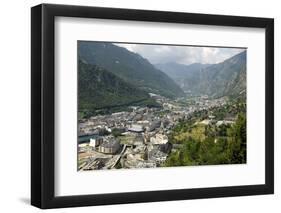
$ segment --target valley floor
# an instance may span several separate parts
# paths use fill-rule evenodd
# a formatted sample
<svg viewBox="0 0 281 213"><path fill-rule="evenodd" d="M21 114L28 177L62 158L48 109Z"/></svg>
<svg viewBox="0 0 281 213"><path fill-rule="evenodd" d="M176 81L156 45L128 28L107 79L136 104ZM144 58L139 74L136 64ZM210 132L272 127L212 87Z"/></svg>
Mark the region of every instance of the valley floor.
<svg viewBox="0 0 281 213"><path fill-rule="evenodd" d="M131 106L129 111L125 111L114 113L107 115L99 115L84 119L79 119L78 166L79 171L89 170L131 168L148 168L177 166L200 165L209 165L242 163L246 163L246 119L245 115L246 109L245 103L238 101L230 101L226 98L210 99L206 96L191 98L183 98L175 100L171 100L158 95L152 94L152 97L162 106L157 108L139 107Z"/></svg>

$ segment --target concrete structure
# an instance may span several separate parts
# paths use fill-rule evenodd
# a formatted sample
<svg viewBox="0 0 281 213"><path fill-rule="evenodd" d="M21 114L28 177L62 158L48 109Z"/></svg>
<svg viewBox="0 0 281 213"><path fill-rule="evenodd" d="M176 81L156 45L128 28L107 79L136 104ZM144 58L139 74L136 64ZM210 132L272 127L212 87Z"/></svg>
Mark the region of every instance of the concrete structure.
<svg viewBox="0 0 281 213"><path fill-rule="evenodd" d="M217 120L216 126L219 126L223 124L225 125L229 125L227 124L231 125L235 123L234 121L222 120L218 121Z"/></svg>
<svg viewBox="0 0 281 213"><path fill-rule="evenodd" d="M160 164L166 161L167 157L167 154L164 153L157 149L154 149L150 151L149 154L149 160L156 162L158 164Z"/></svg>
<svg viewBox="0 0 281 213"><path fill-rule="evenodd" d="M212 122L210 120L206 119L202 121L201 120L200 124L208 125Z"/></svg>
<svg viewBox="0 0 281 213"><path fill-rule="evenodd" d="M155 136L150 138L150 142L154 144L166 144L168 141L168 137L166 135L157 133Z"/></svg>
<svg viewBox="0 0 281 213"><path fill-rule="evenodd" d="M128 128L128 131L140 133L144 131L143 126L141 125L136 124L132 124L130 128Z"/></svg>
<svg viewBox="0 0 281 213"><path fill-rule="evenodd" d="M90 141L89 146L93 147L97 147L98 146L103 142L103 138L101 137L98 137L94 138L90 138Z"/></svg>
<svg viewBox="0 0 281 213"><path fill-rule="evenodd" d="M121 147L119 141L116 139L112 137L107 137L109 138L105 138L98 148L98 151L105 154L115 154L120 148Z"/></svg>
<svg viewBox="0 0 281 213"><path fill-rule="evenodd" d="M160 127L161 123L161 121L159 120L155 121L154 121L150 123L151 124L147 126L146 129L148 131L153 131L158 128Z"/></svg>

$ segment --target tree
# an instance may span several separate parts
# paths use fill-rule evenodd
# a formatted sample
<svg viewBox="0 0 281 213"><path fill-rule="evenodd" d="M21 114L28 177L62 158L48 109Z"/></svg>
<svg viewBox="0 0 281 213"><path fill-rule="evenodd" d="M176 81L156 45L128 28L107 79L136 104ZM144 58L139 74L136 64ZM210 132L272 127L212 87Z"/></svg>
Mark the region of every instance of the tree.
<svg viewBox="0 0 281 213"><path fill-rule="evenodd" d="M245 114L240 113L238 116L236 123L233 125L229 132L230 137L232 137L232 142L231 140L230 148L232 152L232 160L231 158L232 163L246 163L246 118Z"/></svg>

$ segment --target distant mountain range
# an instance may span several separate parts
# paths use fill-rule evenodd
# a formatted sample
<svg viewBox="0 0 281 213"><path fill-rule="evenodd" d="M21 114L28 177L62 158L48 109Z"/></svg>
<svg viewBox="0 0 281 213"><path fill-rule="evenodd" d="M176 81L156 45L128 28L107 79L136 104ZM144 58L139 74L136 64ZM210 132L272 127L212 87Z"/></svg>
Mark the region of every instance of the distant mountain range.
<svg viewBox="0 0 281 213"><path fill-rule="evenodd" d="M140 89L147 92L159 94L168 97L173 98L185 95L180 87L167 75L161 71L157 69L147 60L138 54L129 51L125 48L117 46L111 43L97 42L79 41L78 45L79 51L78 49L79 58L89 64L96 65L107 70L117 76L123 80Z"/></svg>
<svg viewBox="0 0 281 213"><path fill-rule="evenodd" d="M79 112L88 113L89 116L97 111L101 111L105 113L114 111L114 109L120 110L130 106L151 106L158 107L159 105L150 97L149 93L155 93L170 98L182 97L187 94L192 95L208 95L211 97L236 96L246 92L246 51L236 55L218 64L203 64L197 63L189 65L170 63L152 65L149 61L138 54L129 51L125 48L110 43L98 42L78 41L78 45L79 103Z"/></svg>
<svg viewBox="0 0 281 213"><path fill-rule="evenodd" d="M200 79L200 74L199 76L200 70L201 70L211 65L209 64L205 64L195 63L188 65L181 64L173 62L169 62L167 63L155 64L154 66L159 69L165 73L170 77L185 91L190 90L190 88L194 88L198 83Z"/></svg>
<svg viewBox="0 0 281 213"><path fill-rule="evenodd" d="M210 97L233 96L240 95L246 91L246 51L244 51L220 63L216 64L203 64L197 63L189 65L186 65L174 63L156 64L156 67L164 72L168 75L187 93L193 95L209 95Z"/></svg>

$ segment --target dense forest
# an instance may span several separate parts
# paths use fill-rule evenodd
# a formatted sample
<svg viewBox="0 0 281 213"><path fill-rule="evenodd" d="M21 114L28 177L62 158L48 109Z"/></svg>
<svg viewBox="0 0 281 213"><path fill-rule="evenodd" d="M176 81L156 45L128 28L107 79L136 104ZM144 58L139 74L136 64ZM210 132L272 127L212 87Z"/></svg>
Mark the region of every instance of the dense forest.
<svg viewBox="0 0 281 213"><path fill-rule="evenodd" d="M88 117L96 114L107 114L114 111L127 110L128 106L135 105L140 106L144 106L157 107L158 105L145 91L141 90L126 82L117 76L100 67L95 65L91 65L79 60L79 82L79 109L80 117Z"/></svg>

